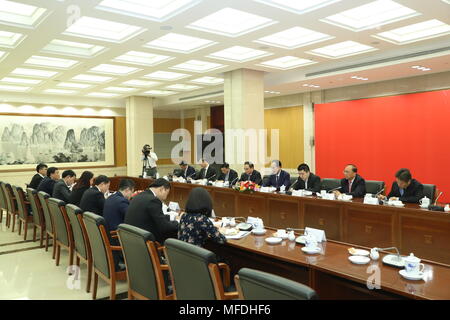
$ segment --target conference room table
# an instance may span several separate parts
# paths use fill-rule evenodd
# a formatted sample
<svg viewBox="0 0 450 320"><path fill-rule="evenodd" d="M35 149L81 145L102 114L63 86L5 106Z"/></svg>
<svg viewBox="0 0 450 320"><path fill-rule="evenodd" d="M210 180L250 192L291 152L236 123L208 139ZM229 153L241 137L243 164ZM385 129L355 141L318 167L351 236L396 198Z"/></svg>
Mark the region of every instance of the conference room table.
<svg viewBox="0 0 450 320"><path fill-rule="evenodd" d="M300 251L301 245L285 240L280 245L269 245L264 240L269 234L258 236L251 234L240 240L229 240L225 246L209 243L207 247L226 260L230 265L234 275L241 267L248 267L276 274L308 285L317 290L322 299L396 299L400 298L435 299L450 299L450 215L444 212L429 211L414 204L407 204L402 208L383 205L364 204L362 199L355 199L351 201L327 200L313 196L301 197L282 194L256 192L252 193L244 193L228 188L209 186L202 186L211 194L216 216L225 217L257 217L262 218L267 229L275 231L279 228L299 228L310 227L324 230L328 241L321 242L322 252L313 256ZM383 253L378 261L372 261L367 265L354 265L348 259L350 247L369 249L373 247L383 248L390 247L397 247L403 256L413 253L426 265L424 280L415 281L403 279L398 273L400 269L381 263ZM190 190L200 185L186 183L171 182L171 190L167 201L179 202L180 208L184 208ZM376 278L379 273L381 289L368 289L366 282L371 276ZM136 191L148 188L151 180L131 177L136 183ZM110 190L116 190L121 179L130 177L112 177Z"/></svg>

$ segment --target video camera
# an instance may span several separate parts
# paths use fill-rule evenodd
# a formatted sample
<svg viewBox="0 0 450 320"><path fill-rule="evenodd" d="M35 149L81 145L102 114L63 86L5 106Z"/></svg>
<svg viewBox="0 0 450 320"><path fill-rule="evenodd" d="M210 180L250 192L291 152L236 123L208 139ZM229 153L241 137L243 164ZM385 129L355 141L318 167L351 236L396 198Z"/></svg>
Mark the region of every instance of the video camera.
<svg viewBox="0 0 450 320"><path fill-rule="evenodd" d="M151 145L146 144L146 146L145 144L142 150L142 153L146 156L144 157L148 157L149 156L152 149L153 148L149 146Z"/></svg>

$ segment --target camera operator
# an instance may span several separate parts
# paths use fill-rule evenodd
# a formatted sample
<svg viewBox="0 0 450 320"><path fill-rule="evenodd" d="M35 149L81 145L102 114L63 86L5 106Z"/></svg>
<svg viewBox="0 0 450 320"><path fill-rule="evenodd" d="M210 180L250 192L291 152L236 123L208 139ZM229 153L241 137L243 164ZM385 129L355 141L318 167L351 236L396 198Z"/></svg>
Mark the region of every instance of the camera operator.
<svg viewBox="0 0 450 320"><path fill-rule="evenodd" d="M158 158L155 152L152 152L152 147L149 147L151 146L147 144L143 147L142 152L143 170L143 174L144 178L145 176L157 179L157 168L156 161L158 161Z"/></svg>

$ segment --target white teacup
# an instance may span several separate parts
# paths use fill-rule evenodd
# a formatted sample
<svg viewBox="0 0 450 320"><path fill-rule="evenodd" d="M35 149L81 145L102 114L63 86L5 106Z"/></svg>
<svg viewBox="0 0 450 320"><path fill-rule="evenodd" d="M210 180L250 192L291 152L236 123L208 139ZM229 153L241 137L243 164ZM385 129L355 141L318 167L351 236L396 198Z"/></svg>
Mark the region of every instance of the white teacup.
<svg viewBox="0 0 450 320"><path fill-rule="evenodd" d="M420 273L424 271L425 265L422 263L419 262L422 260L416 257L411 253L405 260L405 269L407 273L412 274L416 274Z"/></svg>
<svg viewBox="0 0 450 320"><path fill-rule="evenodd" d="M305 246L310 249L312 249L316 248L318 243L314 235L312 234L308 234L306 235L305 236Z"/></svg>
<svg viewBox="0 0 450 320"><path fill-rule="evenodd" d="M277 232L277 236L282 238L287 237L287 234L285 229L278 229Z"/></svg>
<svg viewBox="0 0 450 320"><path fill-rule="evenodd" d="M322 197L327 194L327 191L325 190L321 190L320 193L322 196Z"/></svg>

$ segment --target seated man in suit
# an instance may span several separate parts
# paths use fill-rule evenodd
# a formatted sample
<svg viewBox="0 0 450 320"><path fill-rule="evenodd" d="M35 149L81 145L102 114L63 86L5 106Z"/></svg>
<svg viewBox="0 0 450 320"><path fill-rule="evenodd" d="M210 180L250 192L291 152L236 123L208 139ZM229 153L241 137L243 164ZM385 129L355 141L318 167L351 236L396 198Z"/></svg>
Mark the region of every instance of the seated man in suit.
<svg viewBox="0 0 450 320"><path fill-rule="evenodd" d="M37 165L36 170L37 172L33 177L31 181L28 186L28 187L33 189L37 189L40 183L45 177L47 174L48 165L41 163Z"/></svg>
<svg viewBox="0 0 450 320"><path fill-rule="evenodd" d="M229 186L230 186L236 183L238 179L238 175L236 171L230 168L229 164L225 162L221 167L221 172L218 178L219 181L227 182L228 180Z"/></svg>
<svg viewBox="0 0 450 320"><path fill-rule="evenodd" d="M392 185L391 190L387 197L388 198L392 200L399 200L403 202L414 203L419 203L419 200L424 197L423 186L420 182L413 178L409 169L402 168L395 174L396 180ZM386 198L384 195L377 196L382 200Z"/></svg>
<svg viewBox="0 0 450 320"><path fill-rule="evenodd" d="M39 192L41 191L45 192L51 196L53 195L53 191L55 183L60 179L59 169L55 167L51 167L47 169L47 175L40 183L37 189L35 189Z"/></svg>
<svg viewBox="0 0 450 320"><path fill-rule="evenodd" d="M187 180L189 178L195 178L196 172L196 170L191 166L186 163L186 162L183 161L179 164L181 169L181 173L180 177L182 177Z"/></svg>
<svg viewBox="0 0 450 320"><path fill-rule="evenodd" d="M320 192L321 188L321 181L320 177L310 172L310 169L308 165L303 163L298 166L298 172L299 176L298 180L294 183L293 189L296 190L306 190L314 192Z"/></svg>
<svg viewBox="0 0 450 320"><path fill-rule="evenodd" d="M209 163L204 159L202 159L202 161L200 165L202 169L198 172L195 179L197 180L202 179L206 179L210 181L215 181L217 178L217 173L215 169L209 165Z"/></svg>
<svg viewBox="0 0 450 320"><path fill-rule="evenodd" d="M153 182L147 190L134 197L131 202L126 213L124 223L146 230L152 233L160 244L163 244L166 239L170 237L177 238L178 225L178 221L170 221L170 216L164 214L162 206L170 191L171 185L167 180L160 178Z"/></svg>
<svg viewBox="0 0 450 320"><path fill-rule="evenodd" d="M79 207L84 211L88 211L94 213L98 215L103 216L104 205L105 201L105 193L109 190L110 182L109 178L104 175L99 175L94 181L94 185L83 193L80 203Z"/></svg>
<svg viewBox="0 0 450 320"><path fill-rule="evenodd" d="M130 200L135 188L135 184L133 180L129 179L122 179L119 184L119 190L108 198L105 201L103 213L103 217L105 218L109 231L117 230L118 225L123 223L130 203L129 200Z"/></svg>
<svg viewBox="0 0 450 320"><path fill-rule="evenodd" d="M264 186L269 187L274 187L278 190L284 185L286 192L289 188L291 183L290 180L290 174L282 169L282 165L280 161L278 160L274 160L271 162L271 166L272 174L269 178L267 182L265 182Z"/></svg>
<svg viewBox="0 0 450 320"><path fill-rule="evenodd" d="M246 181L251 181L259 185L261 185L262 184L262 180L261 175L258 171L254 169L254 164L248 161L247 160L244 164L244 173L242 173L239 182Z"/></svg>
<svg viewBox="0 0 450 320"><path fill-rule="evenodd" d="M342 193L349 195L351 195L356 198L360 197L364 197L366 193L365 181L357 172L357 168L354 164L350 164L345 167L344 172L344 177L341 181L341 185L339 189L334 191L337 197Z"/></svg>
<svg viewBox="0 0 450 320"><path fill-rule="evenodd" d="M62 179L56 182L54 186L53 193L53 197L61 200L65 202L66 204L69 203L69 200L71 192L70 187L74 184L76 177L76 175L74 171L70 170L65 170L62 174Z"/></svg>

